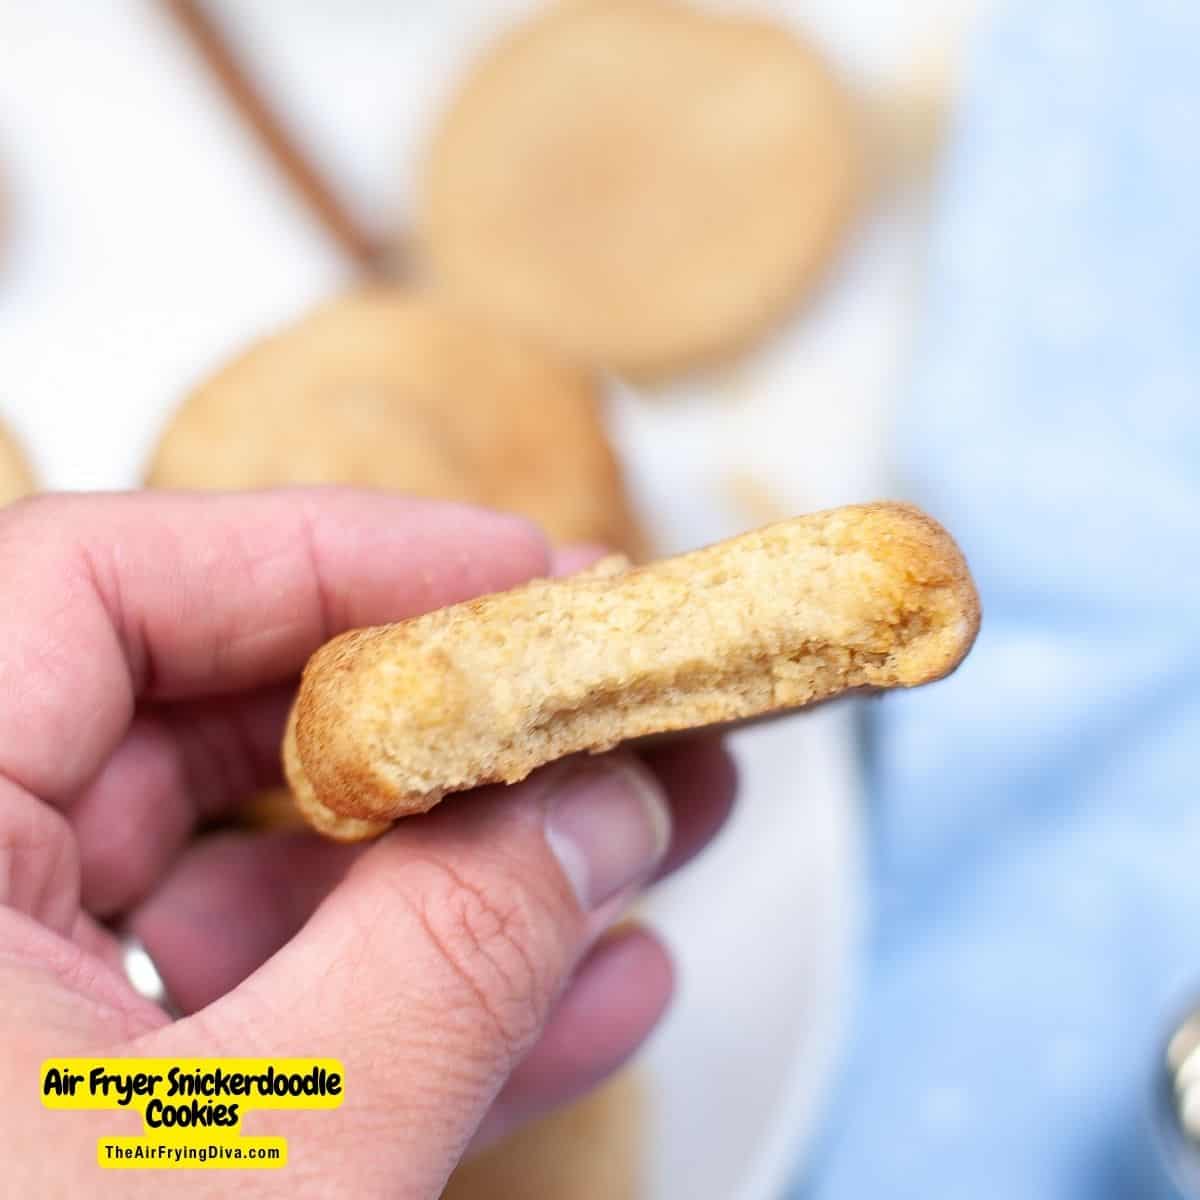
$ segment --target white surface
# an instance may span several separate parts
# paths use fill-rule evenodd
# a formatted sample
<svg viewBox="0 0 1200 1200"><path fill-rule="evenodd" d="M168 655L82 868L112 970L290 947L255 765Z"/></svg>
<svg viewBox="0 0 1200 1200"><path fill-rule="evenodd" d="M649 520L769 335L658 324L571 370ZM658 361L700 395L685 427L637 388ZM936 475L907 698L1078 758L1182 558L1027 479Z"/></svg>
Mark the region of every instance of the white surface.
<svg viewBox="0 0 1200 1200"><path fill-rule="evenodd" d="M186 386L246 341L329 295L349 274L247 138L152 3L0 0L0 165L8 204L7 244L0 262L0 415L24 437L45 484L70 489L134 485L158 430ZM751 1200L774 1195L790 1173L822 1100L842 1036L860 920L857 790L849 709L828 708L807 718L743 733L736 740L746 784L742 808L720 845L653 899L652 920L667 933L680 965L680 999L648 1055L657 1098L652 1196ZM722 476L751 469L796 510L877 494L886 428L881 412L903 348L911 286L912 222L894 213L874 221L809 316L752 361L720 379L683 384L675 400L621 398L618 433L666 547L697 544L750 523L721 500ZM406 203L407 167L454 65L483 35L496 5L379 3L372 0L261 0L253 6L225 3L245 47L369 217L379 225ZM911 6L862 0L853 4L799 7L856 77L879 80L907 52L920 31Z"/></svg>

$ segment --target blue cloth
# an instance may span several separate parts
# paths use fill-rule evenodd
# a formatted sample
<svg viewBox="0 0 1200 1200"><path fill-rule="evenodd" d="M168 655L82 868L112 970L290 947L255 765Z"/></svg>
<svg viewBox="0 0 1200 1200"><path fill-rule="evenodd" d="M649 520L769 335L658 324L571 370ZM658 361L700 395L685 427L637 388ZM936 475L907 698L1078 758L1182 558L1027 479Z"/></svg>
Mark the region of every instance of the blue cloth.
<svg viewBox="0 0 1200 1200"><path fill-rule="evenodd" d="M871 706L875 929L848 1073L817 1165L794 1193L819 1200L960 1197L982 1200L1143 1196L1149 1082L1166 1021L1200 989L1200 459L1200 4L1193 0L1018 0L1000 5L977 41L941 198L919 368L901 416L900 458L909 494L959 535L984 596L984 628L972 657L952 680Z"/></svg>

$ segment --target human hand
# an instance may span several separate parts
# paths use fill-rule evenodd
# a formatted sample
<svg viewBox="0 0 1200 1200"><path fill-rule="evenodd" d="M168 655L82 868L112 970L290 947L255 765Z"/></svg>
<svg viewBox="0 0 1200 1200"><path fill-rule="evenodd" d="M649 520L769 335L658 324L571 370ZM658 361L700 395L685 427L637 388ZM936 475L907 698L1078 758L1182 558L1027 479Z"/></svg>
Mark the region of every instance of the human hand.
<svg viewBox="0 0 1200 1200"><path fill-rule="evenodd" d="M6 1183L17 1194L158 1194L153 1174L98 1171L94 1139L114 1130L110 1114L50 1114L36 1103L40 1061L61 1055L337 1057L346 1065L346 1102L333 1112L271 1112L269 1130L289 1136L288 1171L240 1174L239 1193L435 1197L464 1149L585 1090L622 1062L648 1033L670 998L670 963L646 931L606 933L641 887L692 856L721 825L732 799L733 769L713 738L554 764L514 787L485 788L400 825L376 843L348 848L304 834L195 833L280 777L278 746L298 670L318 644L346 628L395 620L549 571L547 548L534 529L516 518L380 493L312 489L237 496L160 494L36 498L0 512L0 1054L9 1085L0 1096ZM118 919L144 941L186 1017L175 1022L136 993L119 970ZM178 1194L208 1194L216 1186L206 1171L174 1175Z"/></svg>

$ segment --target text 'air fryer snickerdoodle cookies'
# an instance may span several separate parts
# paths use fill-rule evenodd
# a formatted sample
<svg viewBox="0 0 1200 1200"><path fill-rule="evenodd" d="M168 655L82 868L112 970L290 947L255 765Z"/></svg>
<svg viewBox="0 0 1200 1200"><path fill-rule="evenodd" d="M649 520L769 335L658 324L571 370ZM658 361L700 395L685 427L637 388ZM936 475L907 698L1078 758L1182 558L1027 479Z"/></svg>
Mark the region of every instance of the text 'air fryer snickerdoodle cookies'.
<svg viewBox="0 0 1200 1200"><path fill-rule="evenodd" d="M387 288L365 289L329 303L288 328L257 343L191 393L164 433L147 474L151 486L243 489L305 483L340 483L391 488L519 512L540 523L555 540L597 542L641 558L644 546L603 421L601 389L595 377L485 319L467 316L436 299Z"/></svg>
<svg viewBox="0 0 1200 1200"><path fill-rule="evenodd" d="M544 763L581 751L600 752L628 739L761 716L814 703L853 689L911 687L945 676L964 658L979 625L979 604L966 564L948 533L918 509L886 503L836 509L776 524L694 552L630 570L601 569L568 579L539 581L394 624L347 633L320 648L306 667L285 742L285 768L299 807L313 825L330 836L353 840L382 832L392 819L429 809L450 792L494 782L516 782Z"/></svg>
<svg viewBox="0 0 1200 1200"><path fill-rule="evenodd" d="M853 213L859 176L857 122L850 103L817 53L785 27L756 17L717 13L666 0L582 0L552 7L498 41L469 73L436 130L427 155L418 230L437 284L481 310L515 324L581 360L637 378L657 377L719 359L748 345L782 319L818 278Z"/></svg>

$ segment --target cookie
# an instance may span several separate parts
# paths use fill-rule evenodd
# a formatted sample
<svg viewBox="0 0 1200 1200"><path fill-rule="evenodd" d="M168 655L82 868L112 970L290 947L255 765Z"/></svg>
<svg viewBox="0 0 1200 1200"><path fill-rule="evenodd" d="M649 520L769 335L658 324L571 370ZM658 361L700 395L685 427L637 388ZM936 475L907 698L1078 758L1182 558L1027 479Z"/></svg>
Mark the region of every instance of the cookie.
<svg viewBox="0 0 1200 1200"><path fill-rule="evenodd" d="M628 1200L642 1194L638 1152L644 1120L644 1094L636 1075L626 1070L582 1099L527 1126L494 1147L466 1161L454 1172L443 1194L443 1200Z"/></svg>
<svg viewBox="0 0 1200 1200"><path fill-rule="evenodd" d="M12 437L0 425L0 507L34 490L34 484L31 472L23 456Z"/></svg>
<svg viewBox="0 0 1200 1200"><path fill-rule="evenodd" d="M596 378L482 318L466 316L434 298L383 288L360 291L329 303L287 329L256 344L190 394L161 438L147 475L150 486L238 489L290 484L335 482L390 488L515 511L534 519L556 540L598 542L641 556L643 543L603 421L601 390Z"/></svg>
<svg viewBox="0 0 1200 1200"><path fill-rule="evenodd" d="M644 380L729 357L781 322L821 276L855 209L860 170L857 119L850 101L818 54L790 30L762 18L713 12L663 0L584 0L552 7L501 39L471 70L437 128L427 153L417 217L419 240L437 283L485 312L518 325L585 362Z"/></svg>
<svg viewBox="0 0 1200 1200"><path fill-rule="evenodd" d="M854 689L910 687L942 677L954 669L969 649L979 625L979 604L965 561L947 532L911 506L883 503L835 509L775 524L710 547L627 571L541 581L388 625L345 633L315 652L306 667L285 740L285 768L298 805L313 826L330 836L350 841L380 833L396 818L428 810L450 792L523 779L538 766L577 752L599 753L629 739L752 718L804 706Z"/></svg>

